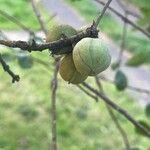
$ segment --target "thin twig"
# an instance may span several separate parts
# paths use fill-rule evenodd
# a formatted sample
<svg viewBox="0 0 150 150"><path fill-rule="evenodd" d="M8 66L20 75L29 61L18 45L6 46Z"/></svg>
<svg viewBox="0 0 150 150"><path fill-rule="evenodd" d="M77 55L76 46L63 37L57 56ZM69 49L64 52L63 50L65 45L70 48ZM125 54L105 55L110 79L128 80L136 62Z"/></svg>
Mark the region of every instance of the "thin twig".
<svg viewBox="0 0 150 150"><path fill-rule="evenodd" d="M52 141L51 146L51 150L57 150L57 130L56 121L57 117L56 112L56 93L58 85L57 85L58 83L57 76L59 68L59 59L55 59L55 65L54 76L51 82L52 95L50 96L52 96L51 99L51 113L52 127L51 132L52 136L51 143Z"/></svg>
<svg viewBox="0 0 150 150"><path fill-rule="evenodd" d="M83 86L77 85L77 87L90 97L92 98L97 102L98 101L98 97L92 94L82 87Z"/></svg>
<svg viewBox="0 0 150 150"><path fill-rule="evenodd" d="M33 57L32 55L32 59L36 62L43 65L49 72L51 67L48 62L44 61L41 59L37 57Z"/></svg>
<svg viewBox="0 0 150 150"><path fill-rule="evenodd" d="M9 15L7 12L0 10L0 15L4 16L6 18L17 25L22 29L25 31L29 32L30 34L34 34L34 32L32 31L33 30L27 27L21 22L13 16Z"/></svg>
<svg viewBox="0 0 150 150"><path fill-rule="evenodd" d="M47 22L47 24L51 21L53 21L51 20L57 16L57 13L54 13L50 16L49 17L46 22Z"/></svg>
<svg viewBox="0 0 150 150"><path fill-rule="evenodd" d="M34 12L41 27L41 28L45 34L47 34L47 30L45 22L43 18L42 17L42 16L40 12L36 7L35 0L31 0L32 7Z"/></svg>
<svg viewBox="0 0 150 150"><path fill-rule="evenodd" d="M150 38L150 32L147 31L142 28L134 23L130 20L125 17L120 13L111 7L109 5L108 9L111 11L124 21L126 22L135 28L139 31L143 33L145 35ZM102 5L106 5L105 4L102 0L94 0L97 2Z"/></svg>
<svg viewBox="0 0 150 150"><path fill-rule="evenodd" d="M150 131L144 127L144 126L139 123L129 114L128 113L128 112L115 103L105 95L104 94L99 92L95 89L86 83L84 82L83 81L82 85L91 91L99 97L104 101L111 107L115 110L117 111L130 121L133 125L143 131L143 132L146 136L150 137Z"/></svg>
<svg viewBox="0 0 150 150"><path fill-rule="evenodd" d="M49 63L47 63L41 59L36 57L32 56L32 59L36 62L43 65L43 67L44 65L46 69L47 67L47 70L50 70L50 66ZM0 30L0 34L5 40L9 40L9 38L1 31ZM12 50L14 49L10 48L8 49Z"/></svg>
<svg viewBox="0 0 150 150"><path fill-rule="evenodd" d="M7 65L7 64L3 59L1 53L0 56L0 61L2 65L4 71L6 71L12 78L12 83L17 82L20 80L20 77L17 75L12 72L14 71L11 71L9 65Z"/></svg>
<svg viewBox="0 0 150 150"><path fill-rule="evenodd" d="M115 125L119 132L122 137L124 144L126 148L126 150L130 150L130 146L127 134L126 133L122 127L121 126L119 122L112 109L110 106L106 105L108 112Z"/></svg>
<svg viewBox="0 0 150 150"><path fill-rule="evenodd" d="M105 105L107 109L109 115L114 123L120 134L123 140L124 144L126 148L126 150L130 150L130 146L128 138L126 133L120 124L112 109L109 105L108 106L106 102ZM95 80L100 92L102 92L104 95L105 93L103 89L103 87L98 77L96 75Z"/></svg>
<svg viewBox="0 0 150 150"><path fill-rule="evenodd" d="M51 125L52 123L51 130L51 150L57 150L57 123L56 119L57 121L57 117L56 113L57 115L56 102L56 94L58 85L58 81L57 77L59 68L59 60L61 59L57 58L54 58L54 65L55 67L53 79L51 81L51 91L52 89L51 98ZM45 35L45 37L47 33L47 29L43 18L42 17L41 13L40 12L36 7L35 1L33 0L31 0L32 5L33 9L34 12L41 27L41 28Z"/></svg>
<svg viewBox="0 0 150 150"><path fill-rule="evenodd" d="M150 95L150 90L140 88L136 87L135 87L128 85L127 87L128 89L136 92L143 93L149 95ZM103 76L99 78L101 78L101 79L112 84L115 84L115 82Z"/></svg>
<svg viewBox="0 0 150 150"><path fill-rule="evenodd" d="M125 45L127 34L127 23L125 22L123 22L123 27L122 36L120 50L118 59L118 63L120 67L120 65L122 60L123 53L125 49ZM127 19L128 14L129 13L125 12L125 16Z"/></svg>
<svg viewBox="0 0 150 150"><path fill-rule="evenodd" d="M119 5L126 12L132 16L135 17L139 19L141 18L141 15L139 13L135 12L135 7L133 5L132 8L133 10L132 11L130 7L128 8L128 6L131 6L131 3L127 2L128 4L125 5L125 1L124 0L116 0ZM134 8L134 9L133 8Z"/></svg>
<svg viewBox="0 0 150 150"><path fill-rule="evenodd" d="M97 18L95 23L97 28L98 26L98 25L100 22L108 7L112 0L108 0L108 1L105 5L102 11L98 17Z"/></svg>
<svg viewBox="0 0 150 150"><path fill-rule="evenodd" d="M5 34L0 30L0 37L1 37L6 40L9 40Z"/></svg>

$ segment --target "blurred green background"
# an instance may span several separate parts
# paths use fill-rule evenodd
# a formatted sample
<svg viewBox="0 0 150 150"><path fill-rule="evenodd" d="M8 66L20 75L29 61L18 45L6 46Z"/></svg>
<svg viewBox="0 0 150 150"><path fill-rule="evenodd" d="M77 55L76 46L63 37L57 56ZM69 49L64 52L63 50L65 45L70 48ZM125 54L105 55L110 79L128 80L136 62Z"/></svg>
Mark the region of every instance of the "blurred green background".
<svg viewBox="0 0 150 150"><path fill-rule="evenodd" d="M12 70L19 74L21 78L20 82L12 84L9 75L3 71L2 66L0 70L0 150L50 150L51 130L51 120L50 116L51 106L51 95L50 82L53 76L54 67L53 60L48 51L40 53L33 52L32 55L24 54L18 55L18 50L14 50L0 47L3 56L10 66ZM58 79L59 81L57 95L57 126L58 148L61 150L124 150L124 145L121 137L109 116L103 101L97 103L87 96L80 90L76 86L68 84L62 80L59 75ZM36 31L39 27L37 20L33 13L31 5L25 0L17 0L13 1L9 0L0 0L0 9L3 10L12 15L29 27ZM133 116L138 119L142 119L146 121L149 121L144 112L144 108L139 105L131 96L129 96L127 91L118 92L114 86L106 83L103 83L108 95L118 104L128 111ZM127 133L131 146L139 148L139 150L150 150L150 143L148 138L140 135L135 132L135 129L132 124L123 117L117 113L115 113L122 126ZM115 41L119 43L121 27L109 16L105 16L102 23L101 29L111 37ZM134 31L129 36L126 45L129 51L134 52L141 50L148 50L150 44L148 40L135 36ZM66 0L74 7L81 12L84 17L90 22L98 11L92 7L90 7L90 2L89 0L79 3ZM21 31L16 25L0 15L0 30L12 30ZM96 86L93 78L90 77L87 79L95 88ZM41 7L40 7L46 19L48 18L47 12ZM53 20L49 22L49 26L57 23ZM119 26L114 30L110 30L113 25ZM147 47L144 47L146 42Z"/></svg>

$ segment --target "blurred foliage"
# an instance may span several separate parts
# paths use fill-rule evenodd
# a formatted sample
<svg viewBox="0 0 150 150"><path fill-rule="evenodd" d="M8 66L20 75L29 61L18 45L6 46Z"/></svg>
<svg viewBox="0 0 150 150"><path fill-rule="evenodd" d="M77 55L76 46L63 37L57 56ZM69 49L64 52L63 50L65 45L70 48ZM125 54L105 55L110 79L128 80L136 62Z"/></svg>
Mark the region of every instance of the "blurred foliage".
<svg viewBox="0 0 150 150"><path fill-rule="evenodd" d="M31 28L37 29L39 28L39 24L38 24L35 16L34 15L34 11L33 13L32 8L30 4L31 3L27 3L26 0L14 0L16 1L10 0L1 0L0 9L0 10L5 11L10 15L17 18L17 19L28 27ZM19 29L19 27L15 24L12 22L8 20L0 14L0 28L3 29Z"/></svg>
<svg viewBox="0 0 150 150"><path fill-rule="evenodd" d="M138 7L142 14L141 20L140 18L138 21L138 22L142 27L146 29L150 32L150 1L148 0L127 0L131 2Z"/></svg>
<svg viewBox="0 0 150 150"><path fill-rule="evenodd" d="M150 63L150 51L145 51L147 52L143 51L141 51L139 52L134 55L127 61L127 65L132 66L136 66L146 63Z"/></svg>
<svg viewBox="0 0 150 150"><path fill-rule="evenodd" d="M32 119L36 119L34 118L38 117L38 111L32 107L26 104L23 105L22 105L17 109L17 113L18 113L24 117L26 119L31 121L35 121Z"/></svg>
<svg viewBox="0 0 150 150"><path fill-rule="evenodd" d="M4 11L10 15L14 17L24 24L26 26L29 28L37 30L39 30L40 27L36 17L32 9L31 2L26 0L0 0L0 10ZM0 29L17 29L17 30L21 28L17 26L17 25L10 21L6 18L0 14ZM47 20L49 19L49 16L47 12L42 6L39 2L38 4L38 7L42 13L43 15L44 13L44 19Z"/></svg>
<svg viewBox="0 0 150 150"><path fill-rule="evenodd" d="M50 118L51 102L49 85L53 75L53 59L47 55L47 52L39 53L33 52L33 58L39 58L49 64L49 68L45 68L42 64L38 64L35 62L31 69L23 70L17 65L17 61L9 62L11 68L19 74L20 74L21 78L20 82L15 84L11 84L10 77L2 70L0 70L1 81L0 88L1 93L0 96L0 145L0 149L9 150L19 150L24 148L31 150L43 149L48 150L49 149L51 134L50 127L51 129ZM57 123L58 145L63 150L69 149L70 150L75 150L79 149L84 150L96 150L103 149L101 150L115 149L117 144L117 150L122 150L124 146L123 147L122 139L115 126L110 119L103 102L97 103L92 99L88 97L80 90L76 86L69 84L61 79L59 74L59 82L57 94ZM114 86L109 84L104 84L104 88L112 99L121 106L128 110L132 116L143 118L145 118L143 109L125 92L118 92ZM150 145L148 139L135 134L134 127L123 117L117 113L115 113L121 124L129 136L129 140L132 145L135 146L145 145L146 150ZM94 78L88 77L87 82L94 85Z"/></svg>
<svg viewBox="0 0 150 150"><path fill-rule="evenodd" d="M144 148L138 147L135 147L131 148L131 150L144 150Z"/></svg>

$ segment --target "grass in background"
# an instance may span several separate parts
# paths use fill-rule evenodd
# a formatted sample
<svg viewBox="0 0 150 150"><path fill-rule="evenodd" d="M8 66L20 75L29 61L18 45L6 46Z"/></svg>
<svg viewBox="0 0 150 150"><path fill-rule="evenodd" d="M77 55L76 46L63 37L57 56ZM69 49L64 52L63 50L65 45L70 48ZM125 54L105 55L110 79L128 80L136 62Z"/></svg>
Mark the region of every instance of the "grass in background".
<svg viewBox="0 0 150 150"><path fill-rule="evenodd" d="M101 7L102 9L101 5L98 5L98 7L90 0L80 0L80 1L64 0L67 2L79 12L88 22L92 22L93 18L94 20L99 13ZM120 45L121 40L123 23L121 24L119 23L106 12L106 13L103 18L100 24L100 31L104 32L105 33L110 37L116 42ZM136 34L135 30L129 29L126 42L126 49L130 51L131 52L136 53L140 51L149 51L150 43L148 38L144 38L143 36L145 35L140 36L140 34Z"/></svg>
<svg viewBox="0 0 150 150"><path fill-rule="evenodd" d="M31 3L29 1L25 0L1 0L0 3L0 10L7 12L10 15L14 17L24 24L26 26L32 29L39 30L40 27L36 17L32 9ZM17 30L20 29L18 26L1 15L0 16L0 27L1 31L3 29ZM42 9L42 7L38 5L40 9L44 15L45 19L48 19L48 16L46 10Z"/></svg>
<svg viewBox="0 0 150 150"><path fill-rule="evenodd" d="M38 53L33 52L33 57L39 58L45 61L49 65L49 69L35 62L33 67L30 69L21 69L18 65L16 61L10 62L9 63L12 69L18 74L20 74L21 79L19 83L12 84L11 79L1 68L0 72L1 79L0 88L0 130L0 149L9 150L17 150L24 149L35 150L39 149L48 150L50 146L51 129L50 120L51 98L50 99L51 90L49 89L51 80L53 75L53 58L48 56L48 52ZM117 145L117 150L121 150L124 148L123 141L107 113L104 103L101 100L98 104L92 99L88 97L74 85L68 84L59 77L59 82L57 94L57 122L58 144L59 149L64 150L100 150L98 149L106 150L110 149L115 150ZM117 103L128 111L133 116L137 118L144 118L143 108L142 108L125 92L117 92L113 85L104 84L104 89L107 89L109 97L110 97ZM143 150L149 149L150 144L148 139L135 134L133 126L123 117L116 112L117 117L127 133L132 146L144 146ZM86 80L94 86L94 79L91 77Z"/></svg>

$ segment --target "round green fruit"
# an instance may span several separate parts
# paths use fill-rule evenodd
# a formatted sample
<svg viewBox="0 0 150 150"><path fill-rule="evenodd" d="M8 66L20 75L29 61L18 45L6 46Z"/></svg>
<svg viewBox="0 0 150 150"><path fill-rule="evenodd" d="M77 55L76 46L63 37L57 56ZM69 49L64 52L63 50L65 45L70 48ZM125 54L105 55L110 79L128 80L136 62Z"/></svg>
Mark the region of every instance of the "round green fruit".
<svg viewBox="0 0 150 150"><path fill-rule="evenodd" d="M77 34L77 32L72 26L66 25L56 25L49 29L46 39L46 42L51 42L61 39L63 36L70 37ZM59 50L58 54L62 54L67 51L70 51L74 48L71 46L67 46L69 47L62 48L62 50Z"/></svg>
<svg viewBox="0 0 150 150"><path fill-rule="evenodd" d="M51 28L50 29L48 32L46 40L48 42L50 42L58 40L62 37L62 34L67 35L65 36L70 37L76 34L77 34L77 32L72 26L68 25L57 25L55 26L54 26Z"/></svg>
<svg viewBox="0 0 150 150"><path fill-rule="evenodd" d="M63 59L61 61L59 72L61 76L64 80L69 82L70 83L74 84L78 84L84 81L87 77L87 76L80 74L76 69L73 61L72 54L67 54L69 55L65 55Z"/></svg>
<svg viewBox="0 0 150 150"><path fill-rule="evenodd" d="M78 71L79 72L84 75L94 76L98 74L108 68L111 62L111 57L108 50L106 46L100 39L96 38L84 38L76 44L73 50L73 58L75 66Z"/></svg>

